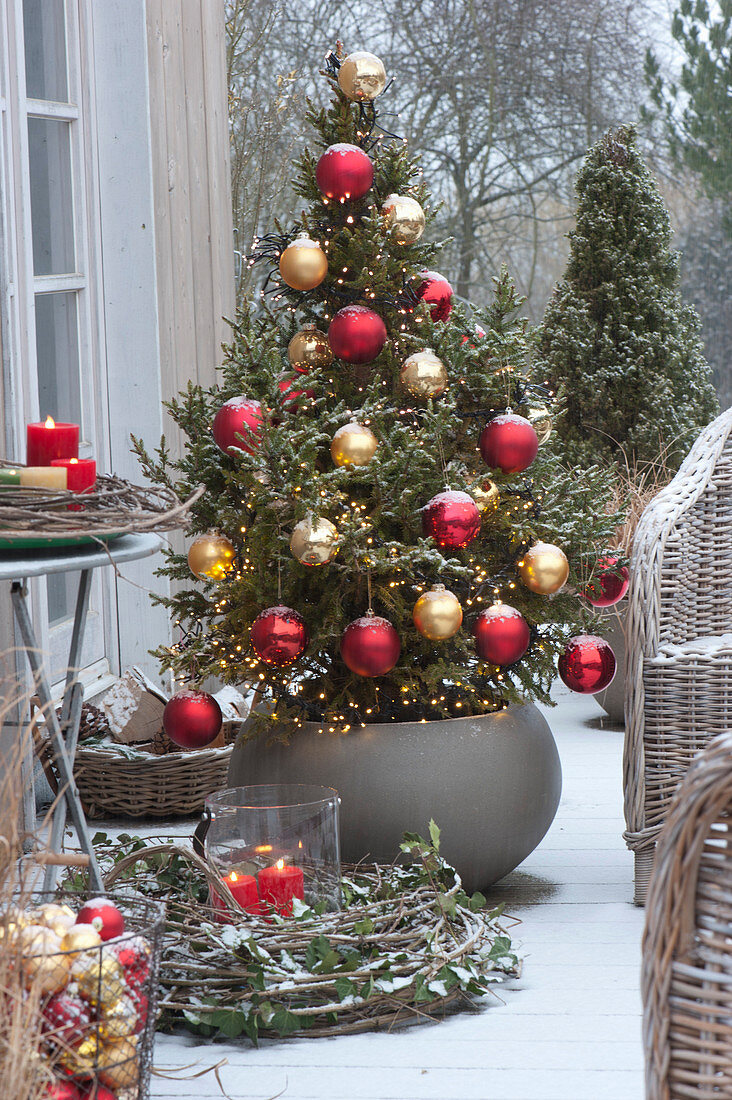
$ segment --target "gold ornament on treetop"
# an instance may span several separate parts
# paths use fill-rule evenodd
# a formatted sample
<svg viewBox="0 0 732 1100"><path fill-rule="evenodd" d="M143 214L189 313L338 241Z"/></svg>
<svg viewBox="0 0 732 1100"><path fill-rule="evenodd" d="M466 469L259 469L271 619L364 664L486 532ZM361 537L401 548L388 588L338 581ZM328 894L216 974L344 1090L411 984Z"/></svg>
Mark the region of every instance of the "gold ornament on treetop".
<svg viewBox="0 0 732 1100"><path fill-rule="evenodd" d="M304 230L282 253L279 260L279 269L282 277L286 284L295 290L306 291L317 287L324 279L328 270L328 261L318 242L312 240Z"/></svg>
<svg viewBox="0 0 732 1100"><path fill-rule="evenodd" d="M386 84L386 72L382 61L372 53L364 51L355 51L350 54L342 61L338 74L338 84L345 95L349 98L356 101L373 100L384 91Z"/></svg>
<svg viewBox="0 0 732 1100"><path fill-rule="evenodd" d="M470 488L469 492L475 501L479 511L483 512L495 510L498 506L500 498L499 489L495 482L490 479L484 479L481 483Z"/></svg>
<svg viewBox="0 0 732 1100"><path fill-rule="evenodd" d="M463 614L462 608L457 597L442 584L435 584L430 591L423 594L416 602L413 609L413 619L418 631L425 637L433 641L440 641L448 639L456 633L462 624Z"/></svg>
<svg viewBox="0 0 732 1100"><path fill-rule="evenodd" d="M537 541L524 555L518 565L519 574L524 585L533 592L544 595L554 594L562 589L568 579L569 571L569 564L565 554L558 546Z"/></svg>
<svg viewBox="0 0 732 1100"><path fill-rule="evenodd" d="M370 428L355 422L351 422L344 425L336 431L331 444L331 455L335 465L341 467L347 465L360 466L367 465L372 458L378 446L378 440Z"/></svg>
<svg viewBox="0 0 732 1100"><path fill-rule="evenodd" d="M413 244L421 238L425 228L425 217L423 209L417 200L409 196L403 196L392 194L387 197L382 205L381 211L385 218L387 229L391 230L392 239L399 245L406 245Z"/></svg>
<svg viewBox="0 0 732 1100"><path fill-rule="evenodd" d="M414 397L420 400L426 400L430 398L440 396L447 388L448 378L446 369L442 361L429 348L412 354L404 361L400 373L400 381L403 387Z"/></svg>
<svg viewBox="0 0 732 1100"><path fill-rule="evenodd" d="M312 325L307 325L290 340L288 347L288 358L291 366L299 372L306 373L312 369L325 368L333 362L333 354L329 345L327 335Z"/></svg>
<svg viewBox="0 0 732 1100"><path fill-rule="evenodd" d="M236 553L234 545L225 536L215 533L207 533L199 536L195 539L189 548L187 556L188 565L193 575L201 579L207 578L217 580L221 580L231 569Z"/></svg>
<svg viewBox="0 0 732 1100"><path fill-rule="evenodd" d="M314 523L310 515L295 525L290 541L290 549L294 557L305 565L310 566L320 566L328 563L337 551L338 533L337 529L328 519L321 517Z"/></svg>
<svg viewBox="0 0 732 1100"><path fill-rule="evenodd" d="M529 409L526 414L526 418L531 424L536 432L539 444L543 444L549 437L553 429L553 421L552 416L548 408L542 406Z"/></svg>

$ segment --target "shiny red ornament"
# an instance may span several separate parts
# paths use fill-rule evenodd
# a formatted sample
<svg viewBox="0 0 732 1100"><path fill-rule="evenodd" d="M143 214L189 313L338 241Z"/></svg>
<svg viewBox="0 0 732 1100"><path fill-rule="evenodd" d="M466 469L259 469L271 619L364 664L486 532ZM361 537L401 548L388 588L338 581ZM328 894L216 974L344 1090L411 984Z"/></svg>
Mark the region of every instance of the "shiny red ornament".
<svg viewBox="0 0 732 1100"><path fill-rule="evenodd" d="M141 936L127 937L118 944L110 945L110 949L122 967L127 983L131 985L140 985L146 981L149 976L150 968L151 947L147 940Z"/></svg>
<svg viewBox="0 0 732 1100"><path fill-rule="evenodd" d="M212 429L215 442L224 453L235 455L236 451L231 448L253 454L260 441L262 420L262 410L260 402L243 396L237 396L226 401L217 412L213 420Z"/></svg>
<svg viewBox="0 0 732 1100"><path fill-rule="evenodd" d="M521 613L516 609L506 604L496 604L482 611L478 616L472 628L478 654L482 659L503 667L512 665L523 657L529 645L530 639L530 632L528 624Z"/></svg>
<svg viewBox="0 0 732 1100"><path fill-rule="evenodd" d="M84 1100L84 1097L76 1084L71 1081L58 1081L50 1083L46 1086L46 1090L42 1093L42 1100Z"/></svg>
<svg viewBox="0 0 732 1100"><path fill-rule="evenodd" d="M188 749L200 749L214 741L220 732L222 723L222 714L218 702L213 696L206 692L184 689L173 695L164 708L163 717L163 727L169 739L180 747Z"/></svg>
<svg viewBox="0 0 732 1100"><path fill-rule="evenodd" d="M343 202L362 198L372 187L374 176L374 166L367 154L360 147L346 143L338 143L329 147L319 158L316 169L316 182L319 189L327 198Z"/></svg>
<svg viewBox="0 0 732 1100"><path fill-rule="evenodd" d="M616 661L614 653L609 643L601 637L592 635L579 635L570 639L563 654L559 657L558 666L560 676L565 685L575 692L583 694L593 694L605 689L612 682L616 669Z"/></svg>
<svg viewBox="0 0 732 1100"><path fill-rule="evenodd" d="M388 673L397 663L401 649L401 645L398 633L389 621L372 613L368 613L348 624L341 637L340 646L341 657L351 671L363 677L377 677Z"/></svg>
<svg viewBox="0 0 732 1100"><path fill-rule="evenodd" d="M433 321L445 321L451 314L453 290L447 279L439 273L432 271L422 271L420 275L421 283L417 290L417 294L420 299L431 305L430 314Z"/></svg>
<svg viewBox="0 0 732 1100"><path fill-rule="evenodd" d="M131 985L127 991L135 1009L136 1019L135 1033L140 1034L145 1028L147 1022L149 1010L149 1000L147 995L136 985Z"/></svg>
<svg viewBox="0 0 732 1100"><path fill-rule="evenodd" d="M381 317L371 309L358 305L349 305L338 311L330 323L328 331L328 342L335 357L352 364L364 364L372 362L380 353L387 341L387 330Z"/></svg>
<svg viewBox="0 0 732 1100"><path fill-rule="evenodd" d="M88 900L79 911L76 920L76 924L91 924L104 942L122 935L125 927L123 915L114 903L103 897Z"/></svg>
<svg viewBox="0 0 732 1100"><path fill-rule="evenodd" d="M47 1000L42 1010L42 1026L45 1037L57 1045L71 1047L78 1045L84 1038L92 1024L92 1016L89 1004L79 996L73 994L67 990L61 990Z"/></svg>
<svg viewBox="0 0 732 1100"><path fill-rule="evenodd" d="M527 469L537 456L539 445L537 433L528 420L523 417L510 413L497 416L488 422L481 433L479 444L481 456L488 466L508 474L521 472Z"/></svg>
<svg viewBox="0 0 732 1100"><path fill-rule="evenodd" d="M425 536L431 536L440 548L464 548L476 538L481 528L481 515L474 498L465 492L448 490L432 498L422 509L422 528Z"/></svg>
<svg viewBox="0 0 732 1100"><path fill-rule="evenodd" d="M262 661L271 666L284 667L294 662L304 653L310 640L307 626L301 615L296 611L286 606L278 605L263 610L257 617L252 625L251 632L252 645Z"/></svg>
<svg viewBox="0 0 732 1100"><path fill-rule="evenodd" d="M282 395L282 405L290 411L297 412L303 403L303 399L311 399L316 395L312 389L303 390L293 389L294 379L283 379L278 382L278 387Z"/></svg>
<svg viewBox="0 0 732 1100"><path fill-rule="evenodd" d="M600 571L586 586L583 593L588 602L597 607L607 607L615 605L626 595L629 585L629 572L627 566L617 569L618 557L612 556L606 556L598 560L597 567Z"/></svg>

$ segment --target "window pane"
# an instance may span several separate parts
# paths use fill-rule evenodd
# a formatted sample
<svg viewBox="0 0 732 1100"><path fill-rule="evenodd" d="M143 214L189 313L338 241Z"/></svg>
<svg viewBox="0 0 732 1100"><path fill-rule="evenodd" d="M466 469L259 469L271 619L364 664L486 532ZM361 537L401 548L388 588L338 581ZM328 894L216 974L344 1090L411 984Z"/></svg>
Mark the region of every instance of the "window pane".
<svg viewBox="0 0 732 1100"><path fill-rule="evenodd" d="M32 117L28 121L32 234L34 269L36 276L75 272L70 136L70 122Z"/></svg>
<svg viewBox="0 0 732 1100"><path fill-rule="evenodd" d="M56 292L35 295L36 345L37 353L39 409L42 420L49 414L56 420L80 424L81 414L78 327L77 322L77 292Z"/></svg>
<svg viewBox="0 0 732 1100"><path fill-rule="evenodd" d="M47 593L49 625L53 626L72 617L74 610L80 575L79 573L67 573L63 574L50 574L47 580Z"/></svg>
<svg viewBox="0 0 732 1100"><path fill-rule="evenodd" d="M29 98L66 102L68 97L64 0L24 0L23 7L26 78L26 93Z"/></svg>

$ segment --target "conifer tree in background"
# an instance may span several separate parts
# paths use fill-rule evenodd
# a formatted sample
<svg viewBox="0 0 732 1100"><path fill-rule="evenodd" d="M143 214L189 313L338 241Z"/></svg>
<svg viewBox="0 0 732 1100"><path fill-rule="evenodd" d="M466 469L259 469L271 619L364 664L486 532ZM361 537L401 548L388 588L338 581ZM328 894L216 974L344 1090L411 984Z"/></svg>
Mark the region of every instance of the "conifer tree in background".
<svg viewBox="0 0 732 1100"><path fill-rule="evenodd" d="M611 479L598 468L567 470L539 442L550 428L550 392L530 376L531 331L516 314L522 302L505 270L496 278L492 305L478 312L454 300L448 282L430 269L439 249L420 238L432 215L427 187L405 144L382 130L373 100L386 83L381 62L369 53L327 59L334 96L330 109L310 112L316 143L299 161L296 188L306 207L291 226L256 244L255 256L273 269L261 302L239 313L217 385L207 390L191 385L169 408L188 440L184 457L172 462L163 442L155 458L135 441L147 474L184 492L202 483L207 489L192 511L194 540L186 557L170 552L162 572L177 581L175 595L164 600L181 630L181 641L159 653L162 663L193 684L213 675L229 683L255 682L270 705L262 714L281 734L308 720L344 730L371 722L418 720L483 713L528 697L545 699L568 640L591 620L593 607L575 591L608 568L602 556L618 518L607 513ZM600 675L606 676L611 661L604 652Z"/></svg>
<svg viewBox="0 0 732 1100"><path fill-rule="evenodd" d="M680 463L700 429L714 417L718 407L711 380L711 371L702 354L698 314L679 297L679 256L670 250L671 232L669 217L656 185L637 149L633 127L621 127L605 135L589 152L575 182L578 201L575 229L569 234L571 249L564 279L555 288L540 329L538 361L552 385L563 397L567 408L556 424L568 461L610 461L624 454L632 467L656 463L661 455L672 468Z"/></svg>

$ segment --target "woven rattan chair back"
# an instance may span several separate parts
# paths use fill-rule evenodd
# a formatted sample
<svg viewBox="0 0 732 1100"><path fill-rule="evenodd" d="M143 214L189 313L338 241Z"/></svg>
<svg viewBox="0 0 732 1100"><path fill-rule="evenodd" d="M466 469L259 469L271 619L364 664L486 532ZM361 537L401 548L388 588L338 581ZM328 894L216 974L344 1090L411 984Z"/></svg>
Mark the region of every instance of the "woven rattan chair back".
<svg viewBox="0 0 732 1100"><path fill-rule="evenodd" d="M732 728L732 636L725 645L724 635L732 631L732 410L727 410L702 432L673 481L656 496L642 516L634 539L626 630L626 671L624 779L626 829L625 838L636 859L636 902L644 902L657 836L677 786L697 752L716 734Z"/></svg>
<svg viewBox="0 0 732 1100"><path fill-rule="evenodd" d="M732 733L718 735L692 762L675 796L658 840L655 863L648 891L642 958L643 1027L647 1100L719 1100L732 1097Z"/></svg>

